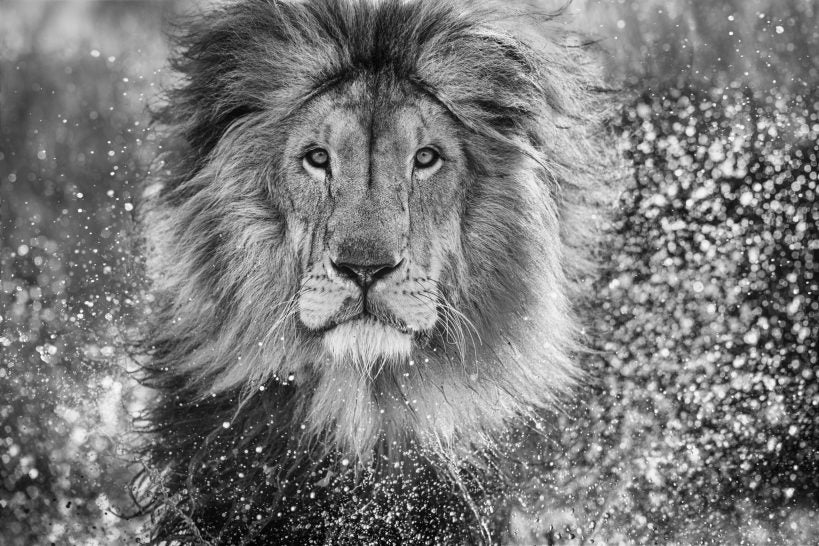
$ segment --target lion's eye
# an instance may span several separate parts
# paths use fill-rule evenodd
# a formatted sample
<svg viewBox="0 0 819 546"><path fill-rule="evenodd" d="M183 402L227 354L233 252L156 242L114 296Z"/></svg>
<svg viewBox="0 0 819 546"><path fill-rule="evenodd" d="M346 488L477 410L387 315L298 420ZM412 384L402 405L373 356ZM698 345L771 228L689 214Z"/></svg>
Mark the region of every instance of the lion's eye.
<svg viewBox="0 0 819 546"><path fill-rule="evenodd" d="M437 164L440 159L439 153L435 150L429 147L425 147L420 149L416 152L414 160L415 162L415 167L421 169L427 169L432 167Z"/></svg>
<svg viewBox="0 0 819 546"><path fill-rule="evenodd" d="M305 156L305 162L312 167L319 169L326 169L329 165L329 154L326 149L316 148L309 151Z"/></svg>

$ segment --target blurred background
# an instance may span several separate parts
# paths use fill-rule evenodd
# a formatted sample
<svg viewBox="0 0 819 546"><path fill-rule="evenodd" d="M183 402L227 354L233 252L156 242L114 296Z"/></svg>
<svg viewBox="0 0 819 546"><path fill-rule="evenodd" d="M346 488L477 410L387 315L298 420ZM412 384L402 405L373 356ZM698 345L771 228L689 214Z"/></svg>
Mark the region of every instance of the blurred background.
<svg viewBox="0 0 819 546"><path fill-rule="evenodd" d="M613 126L634 169L617 205L586 316L594 354L585 357L592 383L541 442L516 447L539 452L542 466L525 469L512 527L520 544L819 544L819 276L819 188L819 0L574 0L572 25L599 38L608 55L605 67L625 91ZM122 345L143 294L133 230L134 199L158 149L147 111L172 77L166 70L168 20L204 4L192 1L0 1L0 545L136 543L144 538L145 519L136 517L126 484L140 465L129 452L135 440L129 418L147 399L127 373L133 365Z"/></svg>

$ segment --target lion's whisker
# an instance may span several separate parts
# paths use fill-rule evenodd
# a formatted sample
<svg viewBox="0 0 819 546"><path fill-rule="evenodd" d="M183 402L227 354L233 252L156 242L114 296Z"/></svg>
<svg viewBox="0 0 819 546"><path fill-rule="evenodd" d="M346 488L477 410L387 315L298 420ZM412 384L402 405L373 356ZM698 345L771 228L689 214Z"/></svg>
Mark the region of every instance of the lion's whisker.
<svg viewBox="0 0 819 546"><path fill-rule="evenodd" d="M481 337L478 329L474 323L463 313L454 306L447 297L444 289L439 281L436 281L435 286L437 296L447 304L448 308L460 318L474 334L478 339L478 344L482 345Z"/></svg>
<svg viewBox="0 0 819 546"><path fill-rule="evenodd" d="M462 361L466 366L466 336L468 333L474 356L478 355L478 347L482 342L476 326L468 317L456 308L446 297L443 291L437 282L435 294L430 294L422 293L422 295L431 301L435 302L443 312L442 315L457 328L459 340L458 343Z"/></svg>
<svg viewBox="0 0 819 546"><path fill-rule="evenodd" d="M437 299L432 295L424 293L412 294L413 298L422 303L427 304L434 308L440 307L442 311L440 318L448 343L454 345L459 355L459 359L465 370L466 363L465 338L461 325L457 322L457 317L450 313L448 306Z"/></svg>

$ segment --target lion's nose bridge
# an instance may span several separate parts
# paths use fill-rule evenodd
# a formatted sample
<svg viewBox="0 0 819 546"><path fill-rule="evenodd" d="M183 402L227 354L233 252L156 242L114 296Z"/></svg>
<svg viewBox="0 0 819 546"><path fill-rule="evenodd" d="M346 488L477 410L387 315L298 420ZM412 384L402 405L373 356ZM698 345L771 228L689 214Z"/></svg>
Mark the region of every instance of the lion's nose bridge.
<svg viewBox="0 0 819 546"><path fill-rule="evenodd" d="M356 175L351 175L342 191L336 195L335 208L330 218L328 247L330 259L337 264L344 264L354 269L390 268L401 261L401 255L407 239L409 222L407 201L407 193L396 158L394 139L386 121L371 113L362 122L362 127L368 128L371 140L368 144L370 151L365 160L357 165ZM372 134L383 135L376 139Z"/></svg>
<svg viewBox="0 0 819 546"><path fill-rule="evenodd" d="M371 199L355 206L347 207L343 210L337 210L328 244L330 259L336 263L365 267L381 266L399 263L405 240L406 222L400 209Z"/></svg>

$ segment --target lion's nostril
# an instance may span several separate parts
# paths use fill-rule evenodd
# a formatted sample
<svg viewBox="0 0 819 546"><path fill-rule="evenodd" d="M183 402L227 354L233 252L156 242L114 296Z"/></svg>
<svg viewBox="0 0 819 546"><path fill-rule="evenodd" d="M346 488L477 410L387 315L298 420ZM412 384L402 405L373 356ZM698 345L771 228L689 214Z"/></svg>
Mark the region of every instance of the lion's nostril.
<svg viewBox="0 0 819 546"><path fill-rule="evenodd" d="M369 288L375 281L384 277L399 267L403 263L403 259L393 263L371 264L337 263L331 259L330 262L336 273L343 277L350 279L363 289Z"/></svg>

